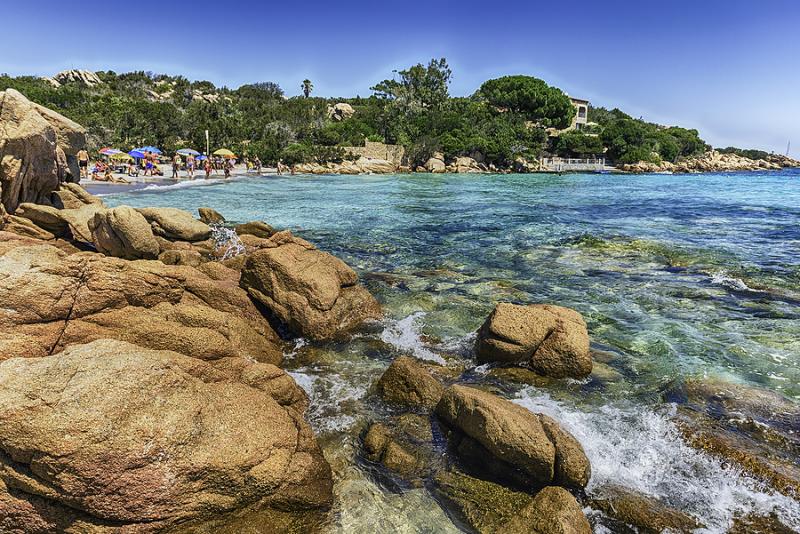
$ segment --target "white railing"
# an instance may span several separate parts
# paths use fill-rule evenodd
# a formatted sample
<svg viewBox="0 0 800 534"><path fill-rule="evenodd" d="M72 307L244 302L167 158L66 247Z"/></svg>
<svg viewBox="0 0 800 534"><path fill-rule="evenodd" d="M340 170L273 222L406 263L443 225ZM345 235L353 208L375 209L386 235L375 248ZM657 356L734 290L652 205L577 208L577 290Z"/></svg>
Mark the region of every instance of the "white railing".
<svg viewBox="0 0 800 534"><path fill-rule="evenodd" d="M540 168L545 171L550 172L588 171L604 170L606 166L605 158L590 158L586 159L568 158L560 158L542 158L540 161Z"/></svg>

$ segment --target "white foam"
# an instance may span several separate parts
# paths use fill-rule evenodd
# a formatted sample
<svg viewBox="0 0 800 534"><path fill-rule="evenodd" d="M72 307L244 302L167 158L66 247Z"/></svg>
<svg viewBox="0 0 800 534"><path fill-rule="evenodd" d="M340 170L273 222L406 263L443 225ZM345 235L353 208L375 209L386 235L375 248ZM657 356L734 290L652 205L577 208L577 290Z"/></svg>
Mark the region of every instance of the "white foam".
<svg viewBox="0 0 800 534"><path fill-rule="evenodd" d="M212 231L211 236L215 243L215 250L224 250L221 260L226 260L240 255L246 253L246 248L234 229L225 227L220 225L215 224L211 226Z"/></svg>
<svg viewBox="0 0 800 534"><path fill-rule="evenodd" d="M431 361L442 364L446 363L444 359L440 355L436 354L424 345L420 337L420 319L425 316L425 312L416 312L400 320L388 323L381 334L382 341L395 347L401 351L410 353L417 358L423 360Z"/></svg>
<svg viewBox="0 0 800 534"><path fill-rule="evenodd" d="M221 179L199 179L195 180L189 180L171 184L150 184L143 188L130 191L131 192L164 191L184 189L192 187L207 186L223 183L229 180Z"/></svg>
<svg viewBox="0 0 800 534"><path fill-rule="evenodd" d="M723 270L718 272L712 273L712 277L711 282L712 284L721 286L731 290L738 291L759 292L761 291L748 287L745 282L738 278L728 276Z"/></svg>
<svg viewBox="0 0 800 534"><path fill-rule="evenodd" d="M707 527L701 532L720 533L727 531L735 515L751 513L766 515L774 512L788 526L800 530L800 503L779 493L772 494L757 481L730 467L724 467L719 460L687 445L682 439L667 413L661 414L647 408L623 408L606 405L591 414L569 408L531 389L521 391L515 402L535 412L548 414L558 421L581 442L592 465L592 475L587 491L591 494L592 490L606 484L619 484L658 498L670 505L693 515Z"/></svg>
<svg viewBox="0 0 800 534"><path fill-rule="evenodd" d="M367 392L367 387L353 384L347 381L339 374L327 372L323 375L313 373L308 369L300 369L302 370L287 372L296 382L309 395L310 403L306 416L313 429L317 432L330 432L345 431L354 425L358 420L356 416L342 412L342 404L351 401L356 401L364 397Z"/></svg>

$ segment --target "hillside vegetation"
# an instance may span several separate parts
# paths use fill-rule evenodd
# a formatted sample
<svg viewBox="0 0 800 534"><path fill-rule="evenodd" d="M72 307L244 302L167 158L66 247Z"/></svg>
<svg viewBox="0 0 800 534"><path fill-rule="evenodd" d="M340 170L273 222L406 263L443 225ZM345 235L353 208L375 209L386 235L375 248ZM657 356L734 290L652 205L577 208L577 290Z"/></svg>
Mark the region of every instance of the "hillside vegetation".
<svg viewBox="0 0 800 534"><path fill-rule="evenodd" d="M424 163L434 152L440 152L448 159L460 156L481 157L485 163L507 168L518 157L533 159L543 154L577 157L600 155L621 163L672 161L701 153L709 148L695 130L662 126L635 119L617 109L591 108L587 133L572 131L555 136L547 134L568 127L576 111L565 92L531 76L508 76L486 81L471 97L451 97L448 90L452 72L443 58L402 70L393 78L376 83L369 98L314 98L312 80L303 80L304 96L286 98L281 87L271 82L248 84L235 89L218 87L207 81L190 81L184 77L140 72L118 74L109 70L95 73L100 82L61 81L28 76L16 77L0 76L0 90L12 86L36 102L57 111L87 127L91 147L111 146L124 149L145 145L159 146L167 153L186 146L204 150L206 129L209 133L212 150L223 146L245 156L259 156L264 163L286 163L338 161L347 156L341 147L362 145L366 139L405 146L412 166ZM355 112L348 117L331 116L328 109L339 102L349 104Z"/></svg>

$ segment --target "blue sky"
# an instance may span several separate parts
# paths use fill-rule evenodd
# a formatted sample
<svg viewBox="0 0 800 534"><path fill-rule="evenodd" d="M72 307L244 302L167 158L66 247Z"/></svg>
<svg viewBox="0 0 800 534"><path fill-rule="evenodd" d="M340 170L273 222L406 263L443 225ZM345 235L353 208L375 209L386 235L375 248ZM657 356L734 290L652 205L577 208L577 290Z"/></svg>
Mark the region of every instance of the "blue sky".
<svg viewBox="0 0 800 534"><path fill-rule="evenodd" d="M318 96L368 95L371 84L391 76L391 70L445 56L453 69L452 95L469 95L486 79L507 74L527 74L540 77L572 94L652 121L698 128L714 146L738 145L784 152L791 138L793 156L800 157L800 0L743 0L533 1L455 2L417 1L264 2L236 0L115 4L111 2L80 1L62 2L29 0L9 2L3 6L4 22L0 38L0 73L50 75L65 68L144 70L182 75L233 87L255 81L276 81L291 95L299 93L301 79L311 78Z"/></svg>

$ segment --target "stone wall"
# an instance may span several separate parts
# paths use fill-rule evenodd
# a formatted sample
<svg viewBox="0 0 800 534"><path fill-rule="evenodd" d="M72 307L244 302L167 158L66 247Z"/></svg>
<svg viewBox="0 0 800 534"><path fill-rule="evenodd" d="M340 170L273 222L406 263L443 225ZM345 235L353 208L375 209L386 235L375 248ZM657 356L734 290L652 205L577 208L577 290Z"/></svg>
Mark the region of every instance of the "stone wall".
<svg viewBox="0 0 800 534"><path fill-rule="evenodd" d="M391 145L379 142L365 141L365 146L361 147L344 147L345 151L353 155L353 159L357 159L360 157L364 157L372 159L379 159L388 161L397 166L404 164L405 152L405 147L398 145Z"/></svg>

